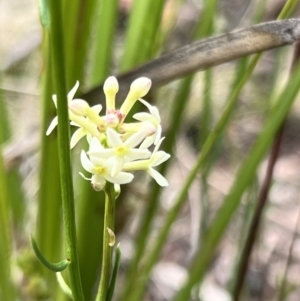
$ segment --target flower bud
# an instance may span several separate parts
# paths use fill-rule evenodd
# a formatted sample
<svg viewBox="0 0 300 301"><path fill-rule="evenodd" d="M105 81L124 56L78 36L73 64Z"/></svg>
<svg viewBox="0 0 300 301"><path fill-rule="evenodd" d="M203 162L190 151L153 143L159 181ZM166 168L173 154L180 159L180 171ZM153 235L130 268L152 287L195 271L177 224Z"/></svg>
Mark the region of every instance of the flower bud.
<svg viewBox="0 0 300 301"><path fill-rule="evenodd" d="M142 77L137 79L131 84L129 93L128 94L125 100L120 109L120 111L125 117L138 99L146 95L149 91L151 87L151 82L150 78Z"/></svg>
<svg viewBox="0 0 300 301"><path fill-rule="evenodd" d="M106 111L115 110L115 96L119 89L119 85L117 79L113 76L109 77L108 77L104 84L103 88L106 98Z"/></svg>
<svg viewBox="0 0 300 301"><path fill-rule="evenodd" d="M78 116L86 116L89 109L90 108L88 103L85 101L81 99L75 99L71 101L68 106L69 106L69 110L74 114Z"/></svg>
<svg viewBox="0 0 300 301"><path fill-rule="evenodd" d="M108 114L104 117L103 118L107 124L107 126L114 128L115 127L119 124L119 119L117 115L113 113L109 113L111 114Z"/></svg>
<svg viewBox="0 0 300 301"><path fill-rule="evenodd" d="M135 93L135 95L137 99L145 96L149 91L152 83L150 79L146 77L141 77L133 81L133 82L130 87L130 92L128 93Z"/></svg>

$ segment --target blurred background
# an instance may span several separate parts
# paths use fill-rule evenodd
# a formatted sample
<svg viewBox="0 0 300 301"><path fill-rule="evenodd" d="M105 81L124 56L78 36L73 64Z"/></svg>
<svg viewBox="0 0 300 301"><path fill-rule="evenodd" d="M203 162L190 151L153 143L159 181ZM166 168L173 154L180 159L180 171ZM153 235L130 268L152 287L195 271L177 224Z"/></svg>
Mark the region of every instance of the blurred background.
<svg viewBox="0 0 300 301"><path fill-rule="evenodd" d="M4 135L3 153L9 188L10 211L13 228L13 277L23 300L50 300L47 291L47 282L38 286L42 293L37 294L30 278L32 273L25 270L22 264L28 254L29 234L37 232L40 185L40 172L42 125L41 77L46 67L42 45L44 36L39 17L38 1L28 0L0 1L0 25L1 31L0 54L0 91L3 101L0 108ZM207 163L205 169L197 178L189 192L188 197L172 229L159 261L153 269L146 293L142 300L169 301L184 281L190 261L197 249L207 228L232 184L237 169L260 131L273 100L287 80L291 63L293 46L288 46L264 53L251 78L239 96L238 104L227 129ZM300 101L296 101L286 123L280 155L277 161L271 188L250 262L246 274L242 300L281 300L300 301L300 241L298 225L300 186ZM148 244L158 233L164 217L172 205L181 185L192 167L203 142L220 116L229 92L238 76L238 70L243 67L243 59L211 68L209 74L205 71L195 74L177 135L170 164L166 177L170 185L162 191ZM230 293L239 257L253 214L261 184L266 172L266 158L241 202L240 206L218 248L213 261L199 290L194 292L193 300L214 301L231 301ZM164 3L154 51L140 64L191 42L196 25L202 17L204 3L200 0L169 0ZM123 189L126 196L119 207L117 218L117 241L121 243L122 259L116 294L120 291L125 275L134 252L135 240L144 215L150 179L147 175L139 174L133 183ZM216 6L212 36L266 21L275 20L286 1L280 0L219 0ZM120 68L133 0L119 0L115 22L116 29L112 44L112 57L108 73L115 75L132 67ZM163 128L167 131L172 117L169 113L179 89L181 80L177 80L157 90L146 99L154 102L161 112ZM81 91L86 92L104 80L94 80L90 75L95 63L93 56L96 34L92 30L90 34L92 43L83 66L84 79L81 83ZM286 279L284 295L279 297L282 279ZM201 99L207 96L210 104L209 108L205 108ZM76 172L80 168L74 163L74 182L79 183ZM75 197L79 199L82 192L75 187ZM74 157L78 158L80 147L74 149ZM208 75L210 79L209 91L205 90ZM292 16L297 17L299 13L299 4ZM79 200L77 206L80 211L82 206Z"/></svg>

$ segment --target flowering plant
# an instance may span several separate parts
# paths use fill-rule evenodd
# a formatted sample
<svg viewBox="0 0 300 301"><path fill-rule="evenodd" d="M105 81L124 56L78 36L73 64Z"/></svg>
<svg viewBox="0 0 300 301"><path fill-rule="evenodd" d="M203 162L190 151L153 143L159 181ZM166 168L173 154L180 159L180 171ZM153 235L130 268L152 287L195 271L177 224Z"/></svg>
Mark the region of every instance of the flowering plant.
<svg viewBox="0 0 300 301"><path fill-rule="evenodd" d="M79 174L85 179L91 181L92 187L97 191L102 190L107 182L115 184L115 189L120 190L117 185L124 184L131 182L134 177L131 172L142 170L146 170L155 180L161 186L168 186L167 180L157 171L153 168L169 159L170 155L163 151L158 150L164 138L161 138L161 119L158 109L142 99L148 92L151 86L151 80L145 77L138 78L131 85L130 90L120 109L116 109L115 102L115 97L119 89L119 85L116 77L110 77L105 81L103 89L106 97L106 110L105 115L100 116L103 107L99 104L92 107L84 100L80 99L73 99L80 83L77 82L68 95L69 118L72 124L78 128L71 137L70 147L73 148L82 137L86 136L89 146L88 152L82 150L81 155L81 163L84 169L93 176L87 177L82 173ZM136 101L139 101L148 108L149 113L142 112L134 114L133 118L138 121L130 123L125 122L127 116ZM58 123L57 116L52 121L48 129L46 134L49 135ZM148 148L155 144L152 154ZM56 95L52 95L56 107Z"/></svg>

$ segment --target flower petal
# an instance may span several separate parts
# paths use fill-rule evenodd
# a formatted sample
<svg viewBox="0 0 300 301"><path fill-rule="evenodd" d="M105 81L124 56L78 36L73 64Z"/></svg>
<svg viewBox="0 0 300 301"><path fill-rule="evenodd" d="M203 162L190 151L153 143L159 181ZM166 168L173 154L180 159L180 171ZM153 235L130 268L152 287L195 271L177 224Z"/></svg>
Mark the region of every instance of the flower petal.
<svg viewBox="0 0 300 301"><path fill-rule="evenodd" d="M88 154L90 156L97 158L107 159L112 156L114 156L114 149L106 149L102 148L104 149L99 149L95 151L89 151Z"/></svg>
<svg viewBox="0 0 300 301"><path fill-rule="evenodd" d="M105 176L106 180L112 183L119 184L125 184L129 183L133 180L134 176L130 173L124 172L119 172L116 176L112 177L114 176L107 175Z"/></svg>
<svg viewBox="0 0 300 301"><path fill-rule="evenodd" d="M134 160L146 159L150 157L151 156L151 152L147 150L143 149L131 149L126 155L129 159Z"/></svg>
<svg viewBox="0 0 300 301"><path fill-rule="evenodd" d="M166 153L167 152L161 151L160 151L156 152L156 153L152 155L150 160L151 162L151 166L157 166L166 161L171 157L171 155Z"/></svg>
<svg viewBox="0 0 300 301"><path fill-rule="evenodd" d="M57 95L53 94L55 95L52 95L52 99L56 108L57 108Z"/></svg>
<svg viewBox="0 0 300 301"><path fill-rule="evenodd" d="M87 132L84 129L80 128L76 130L73 134L71 138L70 145L71 150L78 142L79 140L85 136Z"/></svg>
<svg viewBox="0 0 300 301"><path fill-rule="evenodd" d="M105 159L101 158L93 157L95 156L90 156L90 160L93 165L97 168L98 167L105 167Z"/></svg>
<svg viewBox="0 0 300 301"><path fill-rule="evenodd" d="M98 114L100 113L102 109L102 105L100 104L90 107Z"/></svg>
<svg viewBox="0 0 300 301"><path fill-rule="evenodd" d="M114 148L119 146L123 144L121 139L119 135L118 136L117 132L110 128L107 128L107 139L110 146Z"/></svg>
<svg viewBox="0 0 300 301"><path fill-rule="evenodd" d="M162 142L165 138L166 137L163 137L159 139L159 140L155 145L155 147L153 151L153 154L157 152Z"/></svg>
<svg viewBox="0 0 300 301"><path fill-rule="evenodd" d="M141 130L133 135L124 142L124 145L130 148L137 147L135 146L139 145L146 136L147 134L146 132Z"/></svg>
<svg viewBox="0 0 300 301"><path fill-rule="evenodd" d="M113 166L111 172L111 176L114 177L121 171L125 163L125 161L124 157L114 157L114 161Z"/></svg>
<svg viewBox="0 0 300 301"><path fill-rule="evenodd" d="M58 117L56 116L51 122L47 130L46 134L47 136L50 135L50 134L57 125L58 123Z"/></svg>
<svg viewBox="0 0 300 301"><path fill-rule="evenodd" d="M147 137L146 138L140 146L139 148L142 149L146 149L150 147L154 142L155 138L156 135L152 135Z"/></svg>
<svg viewBox="0 0 300 301"><path fill-rule="evenodd" d="M94 173L94 165L92 163L88 158L85 151L82 150L81 153L81 163L84 169L89 172L92 173Z"/></svg>
<svg viewBox="0 0 300 301"><path fill-rule="evenodd" d="M161 138L162 131L162 127L159 125L157 129L156 135L155 139L154 144L155 145L158 143Z"/></svg>
<svg viewBox="0 0 300 301"><path fill-rule="evenodd" d="M76 83L72 89L70 91L67 96L68 101L71 101L74 97L76 93L79 86L79 81L76 81Z"/></svg>
<svg viewBox="0 0 300 301"><path fill-rule="evenodd" d="M158 172L154 169L152 168L150 168L147 170L148 172L160 186L165 187L169 185L166 179Z"/></svg>
<svg viewBox="0 0 300 301"><path fill-rule="evenodd" d="M160 115L158 110L157 107L151 105L146 101L142 99L139 99L139 101L143 103L149 110L149 111L153 117L155 117L158 121L159 123L161 120Z"/></svg>
<svg viewBox="0 0 300 301"><path fill-rule="evenodd" d="M93 137L89 142L89 150L88 154L90 154L90 152L96 152L100 150L103 150L104 148L101 143L97 137Z"/></svg>
<svg viewBox="0 0 300 301"><path fill-rule="evenodd" d="M139 113L137 113L133 115L133 118L140 121L146 121L152 118L151 114L143 112Z"/></svg>
<svg viewBox="0 0 300 301"><path fill-rule="evenodd" d="M70 121L70 125L71 125L78 127L82 127L80 125L73 121Z"/></svg>

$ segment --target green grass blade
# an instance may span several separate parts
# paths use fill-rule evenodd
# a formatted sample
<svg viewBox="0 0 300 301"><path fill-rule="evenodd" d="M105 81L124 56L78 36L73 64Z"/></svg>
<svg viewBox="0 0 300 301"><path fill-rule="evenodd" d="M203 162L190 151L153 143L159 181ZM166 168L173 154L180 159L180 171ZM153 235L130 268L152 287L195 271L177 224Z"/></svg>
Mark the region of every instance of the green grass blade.
<svg viewBox="0 0 300 301"><path fill-rule="evenodd" d="M44 31L44 39L43 52L45 64L45 72L42 76L42 104L43 110L42 115L41 140L40 175L39 173L40 187L38 197L38 207L36 233L35 235L40 248L44 255L51 260L56 261L60 258L62 249L61 238L62 240L61 205L61 186L59 174L58 149L57 142L57 137L54 133L50 136L46 136L46 131L52 119L56 113L55 107L52 101L52 90L51 54L48 34ZM56 285L55 275L43 267L42 273L52 290L55 291Z"/></svg>
<svg viewBox="0 0 300 301"><path fill-rule="evenodd" d="M91 33L94 22L94 12L96 8L97 0L64 0L61 4L63 11L63 20L64 46L66 66L66 70L67 88L69 89L74 86L75 82L78 80L82 83L84 80L84 69L87 62L87 59L90 42Z"/></svg>
<svg viewBox="0 0 300 301"><path fill-rule="evenodd" d="M60 5L62 7L63 15L63 21L64 47L66 74L67 88L70 89L75 83L73 80L73 74L72 76L74 65L73 67L75 54L74 53L76 50L75 45L76 45L75 41L77 36L76 32L78 24L78 16L80 1L82 0L63 0ZM79 78L74 79L79 81Z"/></svg>
<svg viewBox="0 0 300 301"><path fill-rule="evenodd" d="M72 87L78 79L83 84L84 76L85 66L87 62L87 57L90 44L90 40L92 28L94 24L94 12L96 7L97 1L95 0L80 0L78 5L78 9L76 17L76 22L74 30L71 33L74 39L73 44L73 48L70 54L73 54L72 58L72 62L68 74L68 81ZM69 55L69 53L66 54Z"/></svg>
<svg viewBox="0 0 300 301"><path fill-rule="evenodd" d="M69 143L70 139L70 134L68 113L67 94L65 72L65 67L64 50L60 1L50 1L51 29L51 38L53 65L53 71L55 87L57 98L58 130L58 143L60 170L62 195L65 237L67 257L71 262L69 269L70 285L72 292L75 301L80 300L78 301L84 300L79 270L78 258L76 240L75 210L71 166L70 151L70 147Z"/></svg>
<svg viewBox="0 0 300 301"><path fill-rule="evenodd" d="M286 18L291 15L299 1L297 0L288 0L280 13L278 17L278 20L281 20Z"/></svg>
<svg viewBox="0 0 300 301"><path fill-rule="evenodd" d="M192 263L189 274L189 278L182 288L175 297L173 301L183 301L188 299L192 288L197 282L201 281L205 273L206 269L212 260L214 252L220 240L230 221L231 217L237 208L244 191L249 185L255 175L258 165L263 159L276 133L289 111L298 92L300 84L300 69L299 65L291 80L287 85L284 91L282 92L270 114L261 133L245 161L240 168L237 174L236 179L229 193L225 199L206 235L202 247L195 256L195 259Z"/></svg>
<svg viewBox="0 0 300 301"><path fill-rule="evenodd" d="M100 193L93 190L88 182L78 183L80 190L80 194L77 201L78 203L77 209L78 213L78 249L80 268L82 283L84 294L86 300L91 300L94 292L94 288L98 278L101 263L102 253L103 231L103 221L105 198L104 193ZM91 239L91 237L95 237L97 239ZM78 179L78 181L82 181L82 179Z"/></svg>
<svg viewBox="0 0 300 301"><path fill-rule="evenodd" d="M92 61L91 80L91 85L94 86L105 80L109 73L110 69L113 51L113 44L114 36L117 20L118 0L112 0L108 1L102 0L100 1L99 16L95 17L96 26L96 35L95 39L96 43Z"/></svg>
<svg viewBox="0 0 300 301"><path fill-rule="evenodd" d="M159 0L155 1L149 0L139 1L141 0L135 0L132 8L125 43L125 48L123 57L121 65L121 71L125 71L144 62L152 56L154 50L153 46L155 42L160 23L165 0Z"/></svg>
<svg viewBox="0 0 300 301"><path fill-rule="evenodd" d="M2 123L3 123L3 119L1 119L0 123L0 242L0 264L1 268L0 279L0 299L3 300L11 301L15 300L15 293L12 285L11 278L11 249L12 243L10 222L9 215L8 190L7 192L6 172L4 166L4 162L2 154L2 144L4 140L4 135ZM4 107L1 96L0 94L0 102L2 107Z"/></svg>

